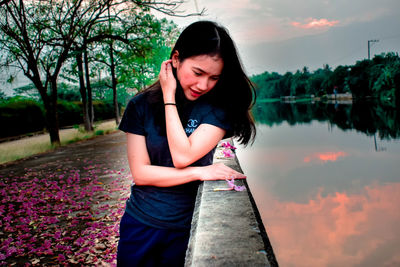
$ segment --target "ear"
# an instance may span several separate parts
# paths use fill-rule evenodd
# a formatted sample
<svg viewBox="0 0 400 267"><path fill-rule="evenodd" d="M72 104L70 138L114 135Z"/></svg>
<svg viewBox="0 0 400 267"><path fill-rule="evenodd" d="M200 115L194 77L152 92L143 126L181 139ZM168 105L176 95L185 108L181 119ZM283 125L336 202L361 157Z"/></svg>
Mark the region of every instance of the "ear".
<svg viewBox="0 0 400 267"><path fill-rule="evenodd" d="M179 63L179 53L176 49L173 54L171 60L172 58L172 66L175 68L177 68Z"/></svg>

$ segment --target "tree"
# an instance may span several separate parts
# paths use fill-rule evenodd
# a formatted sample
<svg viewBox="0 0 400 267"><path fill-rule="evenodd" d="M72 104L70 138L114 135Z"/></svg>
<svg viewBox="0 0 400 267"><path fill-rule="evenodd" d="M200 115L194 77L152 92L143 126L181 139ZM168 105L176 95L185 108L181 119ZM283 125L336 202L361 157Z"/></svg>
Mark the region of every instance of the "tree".
<svg viewBox="0 0 400 267"><path fill-rule="evenodd" d="M400 93L400 85L399 81L400 73L400 58L392 52L387 54L374 57L373 61L378 64L374 65L373 72L374 74L371 80L372 86L371 84L373 95L384 101L391 100L396 100L393 102L399 102L398 96Z"/></svg>
<svg viewBox="0 0 400 267"><path fill-rule="evenodd" d="M21 69L25 75L31 80L39 92L45 108L46 123L52 145L60 145L59 130L59 125L57 113L57 80L63 65L67 60L76 39L88 25L85 21L86 17L98 18L104 13L110 0L93 1L71 0L59 1L55 0L39 1L22 1L10 0L2 2L0 9L0 23L1 35L0 44L1 50L4 54L3 60L3 66L12 66Z"/></svg>
<svg viewBox="0 0 400 267"><path fill-rule="evenodd" d="M0 2L0 34L1 66L18 68L32 81L39 93L45 109L47 130L49 131L51 143L57 145L61 144L58 131L59 127L57 112L57 81L63 66L79 43L83 44L83 50L87 49L87 43L84 39L85 33L90 32L94 25L103 20L110 7L118 6L123 9L125 4L134 6L142 7L147 10L152 8L169 15L180 16L188 16L193 14L182 15L177 9L184 0L169 0L160 2L152 0L98 0L34 0L30 1L16 0L8 0Z"/></svg>
<svg viewBox="0 0 400 267"><path fill-rule="evenodd" d="M327 75L322 85L326 92L324 93L332 93L334 88L336 87L337 91L340 92L345 92L346 84L346 80L348 76L349 68L348 66L342 66L340 65L336 67L334 71Z"/></svg>
<svg viewBox="0 0 400 267"><path fill-rule="evenodd" d="M293 74L290 72L286 72L283 76L280 82L281 94L285 96L290 95L290 90L293 78Z"/></svg>
<svg viewBox="0 0 400 267"><path fill-rule="evenodd" d="M348 84L350 90L355 97L362 97L371 96L371 91L369 87L369 70L372 64L372 61L368 60L361 60L363 61L359 61L353 66L352 66L348 74L347 79L347 86Z"/></svg>
<svg viewBox="0 0 400 267"><path fill-rule="evenodd" d="M328 79L332 73L330 66L326 64L323 68L318 69L312 73L312 74L309 78L306 85L306 94L311 95L320 95L327 91L327 89L323 87L325 86L324 82Z"/></svg>
<svg viewBox="0 0 400 267"><path fill-rule="evenodd" d="M310 74L307 67L304 67L302 71L299 71L299 70L293 75L290 90L290 95L293 96L300 95L304 95L306 92L306 87L307 81L310 76Z"/></svg>

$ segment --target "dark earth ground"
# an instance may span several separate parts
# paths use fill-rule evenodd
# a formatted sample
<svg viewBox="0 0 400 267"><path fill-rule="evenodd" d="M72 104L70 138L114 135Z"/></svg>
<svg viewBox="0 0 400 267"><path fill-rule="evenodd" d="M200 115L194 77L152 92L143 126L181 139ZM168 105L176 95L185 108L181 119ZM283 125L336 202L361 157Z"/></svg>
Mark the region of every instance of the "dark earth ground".
<svg viewBox="0 0 400 267"><path fill-rule="evenodd" d="M52 152L46 153L0 166L0 266L52 266L56 265L67 266L78 266L85 265L106 266L115 265L116 250L118 239L119 220L123 212L131 181L126 155L125 134L118 132L59 148Z"/></svg>

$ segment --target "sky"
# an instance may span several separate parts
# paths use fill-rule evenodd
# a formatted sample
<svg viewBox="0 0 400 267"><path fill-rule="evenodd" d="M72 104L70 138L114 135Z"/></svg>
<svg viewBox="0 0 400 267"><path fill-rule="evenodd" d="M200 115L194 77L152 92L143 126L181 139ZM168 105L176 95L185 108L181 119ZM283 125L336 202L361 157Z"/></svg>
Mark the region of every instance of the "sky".
<svg viewBox="0 0 400 267"><path fill-rule="evenodd" d="M187 13L194 13L198 10L206 9L204 16L199 16L181 18L167 17L172 20L182 28L199 19L214 20L227 28L235 41L245 69L250 76L268 71L283 74L289 71L293 72L306 66L311 72L327 64L333 69L339 65L351 65L368 57L368 40L380 40L371 44L370 52L372 57L376 54L391 52L400 52L400 0L255 0L187 0L178 9ZM11 87L22 86L28 82L26 78L21 76ZM11 86L4 81L0 80L0 85L7 88ZM155 12L157 17L166 17L165 15Z"/></svg>
<svg viewBox="0 0 400 267"><path fill-rule="evenodd" d="M261 73L265 71L283 73L289 71L293 72L306 66L312 71L322 67L325 63L334 68L339 65L350 65L368 57L368 40L379 40L379 42L371 43L371 56L385 52L400 52L400 0L299 0L295 1L291 0L188 0L179 9L191 13L206 8L205 16L199 17L171 18L180 27L184 27L192 22L201 19L214 20L228 29L237 46L247 73L251 75Z"/></svg>

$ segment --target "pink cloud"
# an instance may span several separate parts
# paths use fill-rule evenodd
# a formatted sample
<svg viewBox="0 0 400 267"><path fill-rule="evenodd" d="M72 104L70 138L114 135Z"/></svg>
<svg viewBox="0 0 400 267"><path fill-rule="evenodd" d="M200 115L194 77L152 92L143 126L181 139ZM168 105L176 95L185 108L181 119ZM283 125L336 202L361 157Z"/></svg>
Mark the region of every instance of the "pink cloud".
<svg viewBox="0 0 400 267"><path fill-rule="evenodd" d="M321 28L332 27L338 24L339 22L338 20L334 20L330 21L326 19L319 19L309 18L307 19L306 19L305 23L296 22L296 21L289 23L293 26L299 28L308 29L317 28Z"/></svg>

